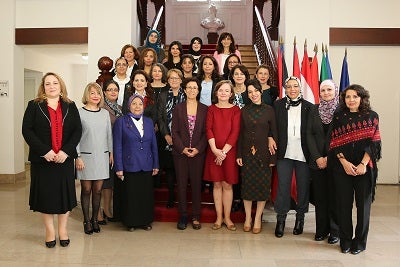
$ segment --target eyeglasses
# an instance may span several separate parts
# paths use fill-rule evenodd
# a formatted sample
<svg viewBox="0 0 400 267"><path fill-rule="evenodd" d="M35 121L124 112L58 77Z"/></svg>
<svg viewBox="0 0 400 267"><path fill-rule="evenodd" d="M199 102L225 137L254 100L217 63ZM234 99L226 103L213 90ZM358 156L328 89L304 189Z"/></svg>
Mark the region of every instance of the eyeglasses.
<svg viewBox="0 0 400 267"><path fill-rule="evenodd" d="M229 66L230 65L234 65L240 63L237 61L228 61Z"/></svg>
<svg viewBox="0 0 400 267"><path fill-rule="evenodd" d="M119 92L119 89L117 88L107 88L106 91L109 92Z"/></svg>
<svg viewBox="0 0 400 267"><path fill-rule="evenodd" d="M171 77L168 79L172 80L176 80L174 81L179 80L180 80L180 77Z"/></svg>
<svg viewBox="0 0 400 267"><path fill-rule="evenodd" d="M118 67L125 67L128 65L124 63L119 63L115 65Z"/></svg>
<svg viewBox="0 0 400 267"><path fill-rule="evenodd" d="M200 88L196 87L186 87L187 90L197 90Z"/></svg>

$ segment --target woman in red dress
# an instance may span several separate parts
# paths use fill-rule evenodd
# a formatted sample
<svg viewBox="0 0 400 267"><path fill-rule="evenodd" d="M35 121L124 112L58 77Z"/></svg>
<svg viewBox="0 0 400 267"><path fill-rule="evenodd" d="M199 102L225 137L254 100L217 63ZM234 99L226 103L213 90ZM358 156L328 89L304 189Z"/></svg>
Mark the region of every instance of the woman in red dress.
<svg viewBox="0 0 400 267"><path fill-rule="evenodd" d="M238 183L238 167L236 163L236 144L238 139L240 128L240 108L232 104L234 96L233 86L230 81L224 80L217 83L213 96L215 98L214 104L209 107L206 122L206 134L209 145L206 157L204 175L204 180L211 181L214 183L213 195L217 215L217 219L212 228L214 230L220 229L223 223L230 230L235 232L236 228L230 217L233 196L232 185Z"/></svg>

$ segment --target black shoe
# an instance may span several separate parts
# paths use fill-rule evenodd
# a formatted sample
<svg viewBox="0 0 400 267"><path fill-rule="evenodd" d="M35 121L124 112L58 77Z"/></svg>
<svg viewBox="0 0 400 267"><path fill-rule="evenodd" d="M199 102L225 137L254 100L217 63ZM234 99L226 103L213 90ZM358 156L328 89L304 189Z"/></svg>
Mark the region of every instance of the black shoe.
<svg viewBox="0 0 400 267"><path fill-rule="evenodd" d="M304 219L300 220L296 219L295 225L293 230L293 234L295 235L299 235L303 233L304 221Z"/></svg>
<svg viewBox="0 0 400 267"><path fill-rule="evenodd" d="M346 254L350 252L350 248L341 248L341 252L345 254Z"/></svg>
<svg viewBox="0 0 400 267"><path fill-rule="evenodd" d="M166 205L166 208L169 209L173 208L174 206L174 202L172 201L168 201Z"/></svg>
<svg viewBox="0 0 400 267"><path fill-rule="evenodd" d="M69 246L70 242L70 239L62 240L60 238L59 242L60 240L60 244L62 247L66 247Z"/></svg>
<svg viewBox="0 0 400 267"><path fill-rule="evenodd" d="M177 224L177 229L181 230L185 230L187 227L187 221L188 221L186 216L182 216L182 218L181 216Z"/></svg>
<svg viewBox="0 0 400 267"><path fill-rule="evenodd" d="M276 227L275 230L275 236L279 238L280 238L284 235L285 221L277 221Z"/></svg>
<svg viewBox="0 0 400 267"><path fill-rule="evenodd" d="M46 247L49 248L54 248L56 244L56 240L52 240L54 241L45 242Z"/></svg>
<svg viewBox="0 0 400 267"><path fill-rule="evenodd" d="M104 209L103 211L103 216L104 220L106 220L111 222L115 222L113 217L110 217L105 214ZM99 223L100 225L100 220Z"/></svg>
<svg viewBox="0 0 400 267"><path fill-rule="evenodd" d="M237 212L241 210L242 206L242 202L239 198L239 200L234 200L232 204L231 212Z"/></svg>
<svg viewBox="0 0 400 267"><path fill-rule="evenodd" d="M356 255L365 250L363 249L351 249L351 254Z"/></svg>
<svg viewBox="0 0 400 267"><path fill-rule="evenodd" d="M99 220L98 223L100 225L107 225L107 222L104 218L103 220Z"/></svg>
<svg viewBox="0 0 400 267"><path fill-rule="evenodd" d="M98 233L101 231L99 224L100 223L96 220L92 220L91 224L92 223L93 232Z"/></svg>
<svg viewBox="0 0 400 267"><path fill-rule="evenodd" d="M330 235L328 238L328 243L331 244L337 244L335 243L339 242L340 239L338 237Z"/></svg>
<svg viewBox="0 0 400 267"><path fill-rule="evenodd" d="M317 241L322 241L326 239L327 235L315 235L314 240ZM329 243L329 238L328 241Z"/></svg>
<svg viewBox="0 0 400 267"><path fill-rule="evenodd" d="M92 225L90 221L86 222L83 222L84 230L85 234L91 235L92 233L93 235L93 230Z"/></svg>
<svg viewBox="0 0 400 267"><path fill-rule="evenodd" d="M146 231L148 231L152 230L152 227L149 223L149 225L145 225L142 227L141 228Z"/></svg>

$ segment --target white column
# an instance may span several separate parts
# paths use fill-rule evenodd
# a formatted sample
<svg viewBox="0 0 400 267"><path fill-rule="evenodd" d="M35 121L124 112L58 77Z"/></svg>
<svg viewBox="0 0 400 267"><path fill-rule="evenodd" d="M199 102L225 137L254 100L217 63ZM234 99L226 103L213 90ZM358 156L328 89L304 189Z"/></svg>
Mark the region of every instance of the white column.
<svg viewBox="0 0 400 267"><path fill-rule="evenodd" d="M15 0L4 0L0 2L0 10L7 11L2 13L2 21L0 24L0 34L2 37L0 44L0 57L2 61L0 65L0 81L4 82L8 82L8 92L7 96L0 96L0 120L1 124L0 145L0 182L14 182L17 177L24 174L24 157L23 140L21 132L21 128L23 112L24 90L23 78L24 74L23 69L23 51L15 45L15 12L16 4Z"/></svg>
<svg viewBox="0 0 400 267"><path fill-rule="evenodd" d="M136 48L140 42L137 38L137 26L138 24L136 8L136 1L128 0L120 0L114 3L107 0L88 0L88 8L89 12L88 17L88 25L89 29L88 38L88 52L89 56L88 65L88 81L95 81L99 75L99 70L97 66L98 60L103 56L107 56L114 60L120 55L121 48L126 44L133 44Z"/></svg>

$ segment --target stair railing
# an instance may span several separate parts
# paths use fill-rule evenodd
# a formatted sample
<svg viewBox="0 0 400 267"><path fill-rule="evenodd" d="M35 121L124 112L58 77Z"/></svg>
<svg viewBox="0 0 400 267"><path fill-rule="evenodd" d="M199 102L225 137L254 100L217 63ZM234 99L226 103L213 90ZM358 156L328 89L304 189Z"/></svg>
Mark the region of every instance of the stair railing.
<svg viewBox="0 0 400 267"><path fill-rule="evenodd" d="M278 70L277 65L277 57L272 45L272 41L265 25L265 21L261 16L259 11L256 5L254 8L258 24L254 25L255 39L254 48L257 56L258 64L265 64L271 67L272 73L270 73L272 84L277 84L277 74Z"/></svg>

